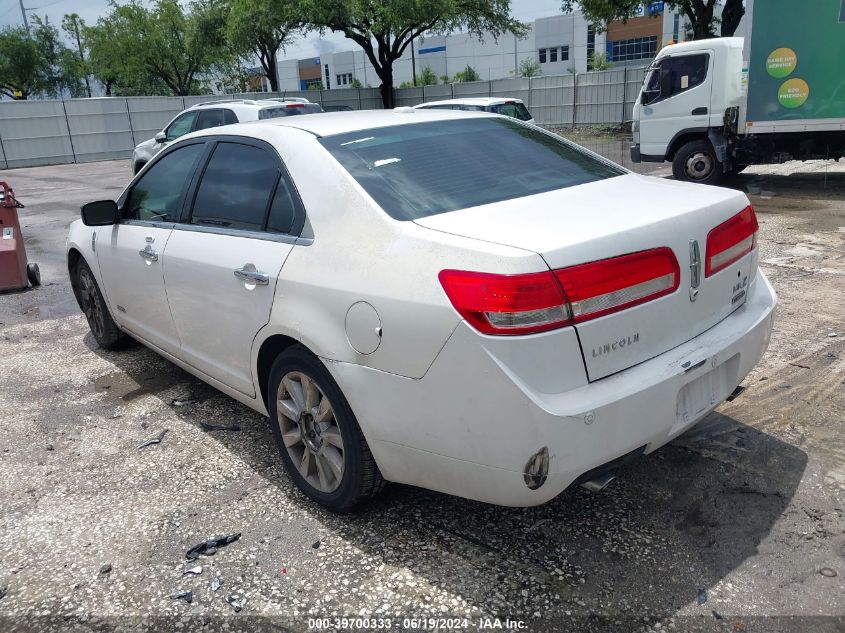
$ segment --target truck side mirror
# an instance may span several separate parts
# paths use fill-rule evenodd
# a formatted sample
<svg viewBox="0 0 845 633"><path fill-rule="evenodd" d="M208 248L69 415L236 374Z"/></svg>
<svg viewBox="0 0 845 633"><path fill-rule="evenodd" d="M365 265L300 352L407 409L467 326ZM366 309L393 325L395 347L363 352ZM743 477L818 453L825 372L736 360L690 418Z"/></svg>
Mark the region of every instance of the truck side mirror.
<svg viewBox="0 0 845 633"><path fill-rule="evenodd" d="M115 223L118 215L118 207L114 200L103 200L87 203L81 207L81 215L83 223L87 226L107 226Z"/></svg>
<svg viewBox="0 0 845 633"><path fill-rule="evenodd" d="M164 143L166 140L166 133L162 131L156 134L154 138L157 143Z"/></svg>

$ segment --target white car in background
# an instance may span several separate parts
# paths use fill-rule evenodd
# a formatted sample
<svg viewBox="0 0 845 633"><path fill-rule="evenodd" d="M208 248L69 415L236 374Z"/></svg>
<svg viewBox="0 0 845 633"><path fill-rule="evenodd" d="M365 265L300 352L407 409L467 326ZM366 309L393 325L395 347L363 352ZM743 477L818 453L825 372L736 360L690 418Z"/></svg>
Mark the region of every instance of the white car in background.
<svg viewBox="0 0 845 633"><path fill-rule="evenodd" d="M500 505L527 506L544 503L575 482L601 489L625 461L655 450L691 427L732 394L765 352L770 336L777 296L758 265L757 219L742 192L636 175L540 128L497 115L403 108L280 118L205 130L182 137L158 154L115 201L90 202L70 229L66 253L72 288L99 345L115 349L127 334L225 393L268 417L288 474L306 495L334 510L347 510L377 494L385 481L401 482Z"/></svg>
<svg viewBox="0 0 845 633"><path fill-rule="evenodd" d="M235 123L302 114L323 112L321 107L303 98L272 98L264 100L225 100L205 102L190 107L172 119L164 129L152 138L137 145L133 151L132 164L133 173L137 174L150 159L159 152L169 143L191 132Z"/></svg>
<svg viewBox="0 0 845 633"><path fill-rule="evenodd" d="M487 98L463 98L428 102L414 106L415 109L429 109L475 111L485 112L507 116L530 123L534 123L534 119L522 100L508 97L491 97Z"/></svg>

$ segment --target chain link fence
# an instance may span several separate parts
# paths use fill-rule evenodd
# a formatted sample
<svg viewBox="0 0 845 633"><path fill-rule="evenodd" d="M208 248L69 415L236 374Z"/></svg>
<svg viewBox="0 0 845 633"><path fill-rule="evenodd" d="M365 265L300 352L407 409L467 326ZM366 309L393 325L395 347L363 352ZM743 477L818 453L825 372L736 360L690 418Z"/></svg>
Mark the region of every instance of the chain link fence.
<svg viewBox="0 0 845 633"><path fill-rule="evenodd" d="M178 113L195 104L211 101L303 97L327 107L344 106L355 110L382 109L381 92L376 88L345 89L175 97L110 97L83 99L0 102L0 168L9 168L129 158L135 145L153 137ZM539 125L550 128L586 126L620 125L630 121L633 105L643 80L644 68L637 67L596 72L529 78L507 78L498 80L395 89L396 106L411 106L436 100L471 97L506 96L523 100Z"/></svg>

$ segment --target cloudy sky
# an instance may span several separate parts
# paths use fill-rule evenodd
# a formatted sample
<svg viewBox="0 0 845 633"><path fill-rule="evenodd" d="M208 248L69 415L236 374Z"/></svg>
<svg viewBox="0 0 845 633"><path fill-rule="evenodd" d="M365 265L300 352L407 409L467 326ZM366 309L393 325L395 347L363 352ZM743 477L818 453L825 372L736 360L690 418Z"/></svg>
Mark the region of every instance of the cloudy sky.
<svg viewBox="0 0 845 633"><path fill-rule="evenodd" d="M77 13L89 24L93 24L108 8L108 0L23 0L29 14L45 15L55 24L60 26L63 15L73 12ZM317 35L312 35L302 38L287 49L281 58L305 58L335 51L357 49L357 45L338 34L327 33L322 39ZM559 13L561 4L560 0L512 0L512 11L519 20L528 21ZM19 0L0 0L0 27L8 25L18 25L23 24Z"/></svg>

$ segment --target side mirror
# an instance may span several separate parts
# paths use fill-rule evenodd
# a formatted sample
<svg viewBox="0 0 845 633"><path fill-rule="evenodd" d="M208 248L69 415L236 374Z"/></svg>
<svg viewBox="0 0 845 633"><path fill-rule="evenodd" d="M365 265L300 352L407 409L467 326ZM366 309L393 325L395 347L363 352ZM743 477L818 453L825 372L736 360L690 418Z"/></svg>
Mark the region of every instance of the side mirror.
<svg viewBox="0 0 845 633"><path fill-rule="evenodd" d="M165 132L161 131L156 134L154 138L156 142L160 143L164 143L167 140Z"/></svg>
<svg viewBox="0 0 845 633"><path fill-rule="evenodd" d="M115 223L118 215L118 207L114 200L103 200L87 203L81 207L81 215L83 223L87 226L107 226Z"/></svg>

